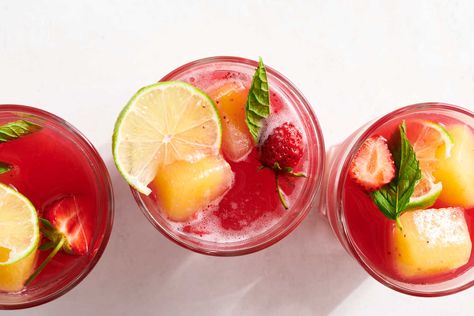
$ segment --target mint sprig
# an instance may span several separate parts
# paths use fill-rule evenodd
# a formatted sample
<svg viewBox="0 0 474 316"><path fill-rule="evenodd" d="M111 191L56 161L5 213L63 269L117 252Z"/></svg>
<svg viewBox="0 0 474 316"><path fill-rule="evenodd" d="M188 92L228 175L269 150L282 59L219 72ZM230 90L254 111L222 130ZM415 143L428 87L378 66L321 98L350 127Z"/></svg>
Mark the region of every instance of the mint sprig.
<svg viewBox="0 0 474 316"><path fill-rule="evenodd" d="M268 81L265 67L261 58L259 58L259 63L252 80L252 83L248 95L246 105L246 123L250 132L256 143L258 143L259 135L263 124L263 120L269 116L270 112L270 103Z"/></svg>
<svg viewBox="0 0 474 316"><path fill-rule="evenodd" d="M387 218L397 221L398 228L402 228L399 218L406 209L415 187L417 183L421 178L421 170L419 166L419 162L416 157L416 154L407 137L406 132L406 125L404 120L399 127L400 135L400 146L399 150L393 150L392 153L397 171L395 178L389 183L378 190L371 193L371 197L374 202Z"/></svg>
<svg viewBox="0 0 474 316"><path fill-rule="evenodd" d="M12 168L12 166L10 164L2 162L0 162L0 174L6 173L7 172L11 170Z"/></svg>
<svg viewBox="0 0 474 316"><path fill-rule="evenodd" d="M41 129L41 126L31 122L24 120L16 120L18 121L11 122L0 126L0 144L8 141L17 139L18 138L32 133Z"/></svg>

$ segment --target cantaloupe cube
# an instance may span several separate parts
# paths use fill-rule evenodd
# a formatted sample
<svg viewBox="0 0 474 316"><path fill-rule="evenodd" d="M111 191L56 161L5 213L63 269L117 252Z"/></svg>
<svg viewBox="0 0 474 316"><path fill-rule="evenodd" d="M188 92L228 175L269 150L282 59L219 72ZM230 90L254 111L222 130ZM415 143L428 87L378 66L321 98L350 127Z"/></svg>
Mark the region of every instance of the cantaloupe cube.
<svg viewBox="0 0 474 316"><path fill-rule="evenodd" d="M204 209L216 199L223 195L230 187L233 181L233 173L229 165L222 157L216 156L210 156L193 163L182 161L177 161L169 165L160 168L153 182L153 186L162 209L170 219L177 221L186 221L197 212Z"/></svg>
<svg viewBox="0 0 474 316"><path fill-rule="evenodd" d="M400 218L403 229L401 230L397 227L394 228L393 239L395 254L395 264L401 274L407 277L425 276L449 271L460 267L468 262L471 254L471 241L464 215L464 210L461 208L445 208L441 209L430 209L405 212Z"/></svg>
<svg viewBox="0 0 474 316"><path fill-rule="evenodd" d="M11 292L17 292L23 289L25 281L27 280L33 271L34 266L36 261L36 254L37 252L35 248L30 254L16 262L12 264L8 265L0 265L0 291ZM9 254L9 250L0 246L0 263L5 262L8 258Z"/></svg>
<svg viewBox="0 0 474 316"><path fill-rule="evenodd" d="M443 188L439 199L449 205L454 206L461 206L467 209L474 207L474 133L472 129L465 125L457 124L456 125L448 126L447 130L453 139L454 143L450 157L446 158L442 155L438 155L439 162L438 168L433 174L438 181L442 182Z"/></svg>
<svg viewBox="0 0 474 316"><path fill-rule="evenodd" d="M245 121L245 107L248 93L248 89L244 87L241 83L232 81L221 86L210 92L210 96L215 102L221 119L222 127L222 150L225 156L232 161L239 161L245 158L250 152L254 146L253 140Z"/></svg>

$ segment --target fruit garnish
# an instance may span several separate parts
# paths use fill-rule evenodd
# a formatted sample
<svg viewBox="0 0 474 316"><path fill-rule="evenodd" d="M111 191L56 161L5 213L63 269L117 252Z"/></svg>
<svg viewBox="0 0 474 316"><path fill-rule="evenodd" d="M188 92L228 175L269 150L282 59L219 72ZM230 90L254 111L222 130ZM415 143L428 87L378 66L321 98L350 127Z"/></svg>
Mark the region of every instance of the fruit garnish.
<svg viewBox="0 0 474 316"><path fill-rule="evenodd" d="M7 172L11 170L12 168L12 166L6 163L2 162L0 162L0 174L6 173Z"/></svg>
<svg viewBox="0 0 474 316"><path fill-rule="evenodd" d="M238 81L230 81L216 88L208 94L214 100L220 116L222 127L222 151L225 157L230 160L236 162L240 161L246 158L251 151L254 145L253 139L246 124L245 117L245 109L248 91L244 85Z"/></svg>
<svg viewBox="0 0 474 316"><path fill-rule="evenodd" d="M226 192L232 184L233 178L233 173L229 165L224 159L219 156L210 156L195 162L177 161L159 169L153 183L159 203L162 209L171 220L178 221L186 221L199 211L204 209L215 200Z"/></svg>
<svg viewBox="0 0 474 316"><path fill-rule="evenodd" d="M285 209L289 208L284 193L279 184L279 176L283 174L295 177L305 177L305 173L300 173L293 172L293 168L297 165L303 154L303 147L301 134L292 123L286 123L274 129L259 148L260 159L262 163L262 168L269 168L273 170L275 175L276 191L282 204ZM268 81L265 67L262 58L259 58L259 63L252 80L247 99L245 111L247 127L254 140L257 145L261 143L261 130L264 124L264 120L270 115L270 102Z"/></svg>
<svg viewBox="0 0 474 316"><path fill-rule="evenodd" d="M472 246L469 231L466 222L463 208L451 208L416 210L404 213L399 219L403 226L403 231L396 228L393 231L393 242L395 254L395 264L400 273L406 277L419 276L424 276L437 273L441 273L450 271L462 266L467 263L471 255L471 250Z"/></svg>
<svg viewBox="0 0 474 316"><path fill-rule="evenodd" d="M290 122L285 122L285 123L275 128L263 143L259 149L260 151L260 160L263 166L264 167L272 169L275 174L277 192L281 202L285 209L288 209L288 204L285 199L284 194L279 184L279 176L283 174L296 177L305 177L305 173L297 173L293 171L293 168L297 166L302 157L304 152L302 136L299 130Z"/></svg>
<svg viewBox="0 0 474 316"><path fill-rule="evenodd" d="M253 77L246 104L246 121L250 134L253 136L255 143L258 143L260 135L260 131L263 125L263 121L270 115L270 109L269 86L265 67L262 58L259 58L259 64Z"/></svg>
<svg viewBox="0 0 474 316"><path fill-rule="evenodd" d="M400 215L405 211L413 193L416 185L421 178L421 172L415 152L406 135L406 125L404 120L399 127L400 135L400 140L396 143L400 146L391 152L396 166L396 175L391 182L387 184L378 190L370 193L371 198L386 217L396 221L400 230L403 226L399 220Z"/></svg>
<svg viewBox="0 0 474 316"><path fill-rule="evenodd" d="M443 183L443 190L439 196L439 200L449 205L460 206L464 207L468 209L474 207L474 132L468 125L457 124L448 126L447 130L451 136L454 143L450 156L446 157L442 152L437 152L438 163L438 167L433 173L434 177L439 181Z"/></svg>
<svg viewBox="0 0 474 316"><path fill-rule="evenodd" d="M36 254L40 237L39 231L38 218L35 208L27 198L13 189L0 183L0 285L0 291L16 292L21 290L24 286L27 279L31 273L35 262Z"/></svg>
<svg viewBox="0 0 474 316"><path fill-rule="evenodd" d="M444 126L431 121L421 120L413 120L408 124L407 131L407 137L413 145L413 149L420 164L420 169L430 174L439 167L439 160L437 156L442 156L446 158L450 158L454 144L453 139Z"/></svg>
<svg viewBox="0 0 474 316"><path fill-rule="evenodd" d="M75 196L66 196L54 202L46 208L41 221L43 225L41 231L45 237L54 243L59 239L66 238L62 249L69 254L78 255L83 255L87 253L88 249L88 243L89 237L81 216L82 212L80 205ZM44 244L40 247L48 249Z"/></svg>
<svg viewBox="0 0 474 316"><path fill-rule="evenodd" d="M119 171L126 181L139 192L148 195L152 192L147 185L154 179L158 169L162 166L180 160L195 162L205 157L218 154L221 144L221 126L219 116L212 100L200 90L186 83L174 81L175 82L162 82L142 88L136 93L121 112L116 122L113 137L113 154L115 163Z"/></svg>
<svg viewBox="0 0 474 316"><path fill-rule="evenodd" d="M414 191L406 208L408 210L417 209L428 208L434 205L439 196L442 191L443 187L442 183L440 182L435 183L434 177L430 174L422 170L422 176L416 185Z"/></svg>
<svg viewBox="0 0 474 316"><path fill-rule="evenodd" d="M351 163L349 170L349 174L354 181L369 191L374 191L393 180L395 173L395 168L393 159L385 138L381 136L372 136L364 141L364 142L355 155Z"/></svg>
<svg viewBox="0 0 474 316"><path fill-rule="evenodd" d="M81 212L81 208L75 196L66 196L54 202L45 208L41 222L41 232L47 241L40 246L39 250L45 251L51 249L53 249L44 261L40 264L32 275L28 279L25 284L29 284L46 266L60 250L68 254L80 256L86 254L88 250L90 235L83 222Z"/></svg>
<svg viewBox="0 0 474 316"><path fill-rule="evenodd" d="M436 201L438 197L442 192L443 186L441 182L437 182L432 173L439 167L439 160L436 156L441 154L444 157L450 157L453 146L453 140L445 128L441 125L432 121L422 120L413 120L408 123L407 130L407 137L412 144L422 172L422 179L416 184L414 192L406 209L428 208L432 206Z"/></svg>
<svg viewBox="0 0 474 316"><path fill-rule="evenodd" d="M24 120L16 120L18 121L11 122L0 126L0 143L6 142L12 140L14 140L18 138L32 133L41 129L41 126L31 122Z"/></svg>
<svg viewBox="0 0 474 316"><path fill-rule="evenodd" d="M283 168L291 167L292 168L296 166L302 158L304 151L301 132L290 122L285 122L285 123L275 128L270 135L269 135L260 148L260 158L261 162L264 166L272 168L276 164Z"/></svg>

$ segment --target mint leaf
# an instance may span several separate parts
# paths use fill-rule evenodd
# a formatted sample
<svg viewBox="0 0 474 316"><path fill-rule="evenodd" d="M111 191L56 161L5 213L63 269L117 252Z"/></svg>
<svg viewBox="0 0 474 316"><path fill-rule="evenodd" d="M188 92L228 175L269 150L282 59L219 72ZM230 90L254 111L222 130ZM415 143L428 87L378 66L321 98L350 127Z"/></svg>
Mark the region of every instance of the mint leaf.
<svg viewBox="0 0 474 316"><path fill-rule="evenodd" d="M0 162L0 174L6 173L7 172L11 170L12 168L12 166L6 163L2 162Z"/></svg>
<svg viewBox="0 0 474 316"><path fill-rule="evenodd" d="M414 191L415 186L421 178L421 171L415 152L406 135L406 125L404 120L399 127L400 133L400 139L399 150L393 150L392 153L397 170L395 178L388 184L377 191L371 193L371 197L374 202L386 217L397 221L398 225L400 226L398 219L400 215L404 212Z"/></svg>
<svg viewBox="0 0 474 316"><path fill-rule="evenodd" d="M263 120L269 116L270 112L270 107L269 90L267 76L263 61L260 57L258 66L252 80L252 83L248 95L246 105L246 122L250 132L257 144L260 132L260 130L263 124Z"/></svg>
<svg viewBox="0 0 474 316"><path fill-rule="evenodd" d="M0 143L1 143L16 139L23 136L30 134L41 129L41 126L25 120L19 120L17 121L11 122L0 126Z"/></svg>

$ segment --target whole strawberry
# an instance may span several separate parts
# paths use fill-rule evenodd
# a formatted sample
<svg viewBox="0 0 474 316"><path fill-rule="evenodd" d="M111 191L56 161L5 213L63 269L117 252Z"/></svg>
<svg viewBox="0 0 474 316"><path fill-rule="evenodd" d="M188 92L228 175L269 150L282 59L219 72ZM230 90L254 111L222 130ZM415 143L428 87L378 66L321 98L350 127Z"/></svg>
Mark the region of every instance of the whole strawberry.
<svg viewBox="0 0 474 316"><path fill-rule="evenodd" d="M260 160L264 168L269 168L274 171L276 179L276 189L281 202L285 209L288 209L288 203L287 203L283 192L279 184L279 176L282 174L295 177L305 177L305 174L300 172L298 173L293 172L293 168L297 166L304 153L304 149L301 132L290 122L286 122L273 130L272 132L260 147Z"/></svg>
<svg viewBox="0 0 474 316"><path fill-rule="evenodd" d="M260 149L260 160L265 167L274 168L276 163L281 168L291 167L292 168L296 166L301 159L304 151L301 132L291 123L287 122L273 130L273 131L264 142Z"/></svg>

